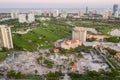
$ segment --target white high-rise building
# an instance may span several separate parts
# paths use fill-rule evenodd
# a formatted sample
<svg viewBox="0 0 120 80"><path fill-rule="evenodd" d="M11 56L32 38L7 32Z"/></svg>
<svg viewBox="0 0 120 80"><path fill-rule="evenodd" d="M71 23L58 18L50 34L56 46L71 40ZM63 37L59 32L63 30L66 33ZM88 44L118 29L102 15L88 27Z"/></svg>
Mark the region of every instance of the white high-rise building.
<svg viewBox="0 0 120 80"><path fill-rule="evenodd" d="M73 27L72 34L72 39L75 40L79 40L83 42L87 41L86 40L87 34L87 29L83 27L75 27L74 29Z"/></svg>
<svg viewBox="0 0 120 80"><path fill-rule="evenodd" d="M79 11L78 14L79 18L80 17L84 16L84 12L83 11Z"/></svg>
<svg viewBox="0 0 120 80"><path fill-rule="evenodd" d="M67 11L63 10L61 12L61 16L62 18L66 18L67 16Z"/></svg>
<svg viewBox="0 0 120 80"><path fill-rule="evenodd" d="M4 47L9 49L13 48L13 43L12 39L11 28L9 26L5 25L0 25L0 47Z"/></svg>
<svg viewBox="0 0 120 80"><path fill-rule="evenodd" d="M11 14L11 18L13 19L17 19L19 14L19 11L12 11Z"/></svg>
<svg viewBox="0 0 120 80"><path fill-rule="evenodd" d="M112 10L108 9L106 10L104 10L103 13L103 18L107 19L112 17Z"/></svg>
<svg viewBox="0 0 120 80"><path fill-rule="evenodd" d="M47 17L48 12L46 11L47 10L43 11L43 16L46 17Z"/></svg>
<svg viewBox="0 0 120 80"><path fill-rule="evenodd" d="M114 15L114 17L118 18L119 16L119 11L116 11Z"/></svg>
<svg viewBox="0 0 120 80"><path fill-rule="evenodd" d="M33 14L28 14L28 23L36 22L35 21L35 15Z"/></svg>
<svg viewBox="0 0 120 80"><path fill-rule="evenodd" d="M59 10L54 10L53 13L53 17L58 17L59 15Z"/></svg>
<svg viewBox="0 0 120 80"><path fill-rule="evenodd" d="M19 14L19 22L22 23L26 23L24 22L29 23L35 22L35 15L31 13L27 14L29 15L23 14Z"/></svg>
<svg viewBox="0 0 120 80"><path fill-rule="evenodd" d="M41 16L42 15L42 11L40 10L32 10L30 13L34 14L36 16Z"/></svg>
<svg viewBox="0 0 120 80"><path fill-rule="evenodd" d="M27 20L26 14L19 14L19 18L18 18L20 23L24 23L28 21Z"/></svg>

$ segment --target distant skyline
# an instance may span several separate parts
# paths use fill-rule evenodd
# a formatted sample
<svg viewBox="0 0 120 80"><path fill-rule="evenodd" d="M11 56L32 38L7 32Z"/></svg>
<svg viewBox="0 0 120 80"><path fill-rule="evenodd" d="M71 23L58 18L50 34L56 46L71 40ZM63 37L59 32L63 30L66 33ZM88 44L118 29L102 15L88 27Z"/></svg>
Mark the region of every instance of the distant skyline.
<svg viewBox="0 0 120 80"><path fill-rule="evenodd" d="M60 1L56 0L0 0L0 8L85 8L83 7L87 6L91 8L112 8L113 4L117 4L120 5L120 0L98 0L100 1L96 0L58 0Z"/></svg>

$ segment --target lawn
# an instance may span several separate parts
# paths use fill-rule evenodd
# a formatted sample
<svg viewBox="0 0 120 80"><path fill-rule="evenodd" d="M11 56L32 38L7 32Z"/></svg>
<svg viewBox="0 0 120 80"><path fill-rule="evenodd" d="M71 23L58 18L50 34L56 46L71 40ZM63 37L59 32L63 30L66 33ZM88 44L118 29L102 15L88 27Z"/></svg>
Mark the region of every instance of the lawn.
<svg viewBox="0 0 120 80"><path fill-rule="evenodd" d="M6 55L10 52L0 52L0 61L2 61L8 56Z"/></svg>
<svg viewBox="0 0 120 80"><path fill-rule="evenodd" d="M58 24L51 24L50 20L48 23L48 21L45 23L49 24L44 26L39 26L32 28L34 29L26 34L21 34L23 35L17 34L13 34L13 39L14 45L16 50L26 50L31 51L31 52L41 48L49 48L53 47L55 41L59 39L67 38L71 38L71 32L70 34L71 28L72 27L66 26L62 26Z"/></svg>
<svg viewBox="0 0 120 80"><path fill-rule="evenodd" d="M102 28L101 31L103 34L109 34L109 33L111 30L111 28L105 27L106 28Z"/></svg>
<svg viewBox="0 0 120 80"><path fill-rule="evenodd" d="M34 29L26 34L21 35L15 34L13 34L13 39L14 45L16 50L23 50L34 51L41 48L53 48L54 44L53 44L56 40L66 38L70 39L72 36L72 26L69 26L71 25L66 23L69 21L72 24L78 26L94 28L98 30L98 31L103 33L104 34L108 34L108 32L114 28L118 28L119 27L119 23L115 24L113 23L105 22L94 20L83 20L85 19L81 20L82 19L75 20L57 20L51 19L53 20L44 21L40 21L38 25L36 26L29 25L29 27L27 24L23 24L19 25L23 27L20 28L21 27L15 27L15 30L19 30L20 29L21 31L21 28L24 30L24 29L29 28ZM14 31L14 28L11 29ZM24 28L23 25L25 25L25 26Z"/></svg>

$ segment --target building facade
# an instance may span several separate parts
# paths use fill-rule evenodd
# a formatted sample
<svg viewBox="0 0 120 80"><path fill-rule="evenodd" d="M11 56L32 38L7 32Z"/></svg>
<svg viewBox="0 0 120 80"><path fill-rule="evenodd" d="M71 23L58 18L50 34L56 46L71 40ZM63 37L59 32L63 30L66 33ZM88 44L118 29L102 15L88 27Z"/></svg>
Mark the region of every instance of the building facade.
<svg viewBox="0 0 120 80"><path fill-rule="evenodd" d="M11 28L9 26L5 25L0 25L0 47L4 47L9 49L13 48L13 44L11 32Z"/></svg>
<svg viewBox="0 0 120 80"><path fill-rule="evenodd" d="M11 19L17 19L19 14L19 11L12 11L11 14Z"/></svg>
<svg viewBox="0 0 120 80"><path fill-rule="evenodd" d="M103 17L104 19L108 19L112 17L112 10L108 9L107 9L103 11Z"/></svg>
<svg viewBox="0 0 120 80"><path fill-rule="evenodd" d="M42 15L42 11L40 10L33 10L31 11L30 12L30 13L35 15L36 16L41 16Z"/></svg>
<svg viewBox="0 0 120 80"><path fill-rule="evenodd" d="M28 14L28 22L30 23L35 22L35 15L33 14Z"/></svg>
<svg viewBox="0 0 120 80"><path fill-rule="evenodd" d="M63 10L61 11L61 15L59 15L63 18L66 18L68 15L67 11Z"/></svg>
<svg viewBox="0 0 120 80"><path fill-rule="evenodd" d="M30 23L35 22L35 15L32 13L28 13L30 14L19 14L19 19L18 17L19 23Z"/></svg>
<svg viewBox="0 0 120 80"><path fill-rule="evenodd" d="M83 17L84 16L84 12L83 11L79 11L78 14L79 17Z"/></svg>
<svg viewBox="0 0 120 80"><path fill-rule="evenodd" d="M118 11L118 6L119 8L118 4L114 4L113 7L113 14L114 16L117 11Z"/></svg>
<svg viewBox="0 0 120 80"><path fill-rule="evenodd" d="M75 27L74 29L73 27L72 34L72 39L75 40L81 40L82 42L86 42L87 30L86 28L82 27Z"/></svg>
<svg viewBox="0 0 120 80"><path fill-rule="evenodd" d="M78 40L67 40L62 43L61 44L61 48L65 49L69 49L68 50L72 48L75 48L82 45L82 41Z"/></svg>
<svg viewBox="0 0 120 80"><path fill-rule="evenodd" d="M20 23L24 23L28 21L27 20L26 14L19 14L19 18L18 18Z"/></svg>
<svg viewBox="0 0 120 80"><path fill-rule="evenodd" d="M53 17L58 17L59 15L59 10L54 10L53 13Z"/></svg>

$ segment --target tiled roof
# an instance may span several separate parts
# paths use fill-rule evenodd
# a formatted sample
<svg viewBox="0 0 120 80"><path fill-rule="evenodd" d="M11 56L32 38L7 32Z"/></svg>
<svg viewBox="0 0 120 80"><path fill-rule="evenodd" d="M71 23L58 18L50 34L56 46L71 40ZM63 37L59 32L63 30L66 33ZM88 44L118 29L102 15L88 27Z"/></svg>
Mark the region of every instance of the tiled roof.
<svg viewBox="0 0 120 80"><path fill-rule="evenodd" d="M77 43L77 40L67 40L69 41L65 41L64 44L67 45L73 44Z"/></svg>
<svg viewBox="0 0 120 80"><path fill-rule="evenodd" d="M120 53L116 53L116 55L114 55L118 58L120 58Z"/></svg>
<svg viewBox="0 0 120 80"><path fill-rule="evenodd" d="M75 63L72 65L71 66L72 69L77 69L77 63Z"/></svg>

